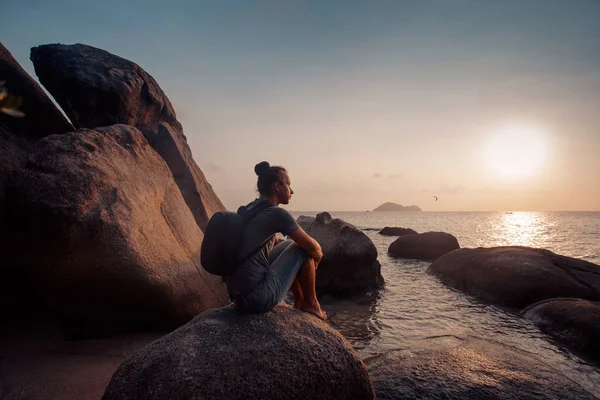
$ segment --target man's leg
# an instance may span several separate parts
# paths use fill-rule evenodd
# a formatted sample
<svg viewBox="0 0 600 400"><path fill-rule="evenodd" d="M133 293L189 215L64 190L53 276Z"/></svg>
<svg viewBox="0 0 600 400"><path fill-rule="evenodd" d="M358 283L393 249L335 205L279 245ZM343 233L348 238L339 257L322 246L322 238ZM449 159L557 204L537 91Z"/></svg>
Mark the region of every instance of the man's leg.
<svg viewBox="0 0 600 400"><path fill-rule="evenodd" d="M292 284L291 289L293 293L294 297L294 308L301 309L304 303L304 298L302 290L299 281L295 279Z"/></svg>
<svg viewBox="0 0 600 400"><path fill-rule="evenodd" d="M299 285L304 296L304 300L303 305L299 307L303 311L311 313L321 319L326 320L326 313L321 310L320 304L317 299L316 290L316 264L314 259L309 258L301 267L296 277L295 282L299 282Z"/></svg>
<svg viewBox="0 0 600 400"><path fill-rule="evenodd" d="M277 302L281 300L290 288L293 291L295 300L295 307L303 311L309 312L322 319L326 319L326 315L321 309L316 296L315 282L316 276L316 266L315 261L311 258L296 244L290 241L286 241L276 246L274 250L280 248L280 246L286 246L284 250L269 256L271 262L270 266L275 273L276 277L279 281L278 289L281 293L276 293Z"/></svg>

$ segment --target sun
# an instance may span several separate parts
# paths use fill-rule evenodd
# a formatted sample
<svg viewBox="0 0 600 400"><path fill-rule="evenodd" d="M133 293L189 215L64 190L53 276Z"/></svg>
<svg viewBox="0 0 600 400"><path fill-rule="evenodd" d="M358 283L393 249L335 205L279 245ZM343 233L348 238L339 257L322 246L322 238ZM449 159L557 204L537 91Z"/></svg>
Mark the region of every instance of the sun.
<svg viewBox="0 0 600 400"><path fill-rule="evenodd" d="M502 127L492 131L485 148L484 153L485 162L488 168L499 178L514 179L530 177L539 171L543 165L546 158L547 146L545 134L542 130L534 126L522 125L511 125Z"/></svg>

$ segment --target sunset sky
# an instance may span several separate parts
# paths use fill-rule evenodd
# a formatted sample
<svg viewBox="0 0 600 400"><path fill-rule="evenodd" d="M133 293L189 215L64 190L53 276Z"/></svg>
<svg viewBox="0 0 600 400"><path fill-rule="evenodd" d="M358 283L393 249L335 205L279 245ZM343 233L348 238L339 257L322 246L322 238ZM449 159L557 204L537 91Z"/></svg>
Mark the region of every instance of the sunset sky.
<svg viewBox="0 0 600 400"><path fill-rule="evenodd" d="M101 48L138 63L157 80L174 105L196 160L226 207L233 209L255 197L254 165L262 159L289 169L295 194L288 210L368 211L387 201L417 205L428 211L543 210L600 210L600 0L541 0L233 1L22 1L2 4L0 40L31 75L35 77L28 49L46 43L84 43Z"/></svg>

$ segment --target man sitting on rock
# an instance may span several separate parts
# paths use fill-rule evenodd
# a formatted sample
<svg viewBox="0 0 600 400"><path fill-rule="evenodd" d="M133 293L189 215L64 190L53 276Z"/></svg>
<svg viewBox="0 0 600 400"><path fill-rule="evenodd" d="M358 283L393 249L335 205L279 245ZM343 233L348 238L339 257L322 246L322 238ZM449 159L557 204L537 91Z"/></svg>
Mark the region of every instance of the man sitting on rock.
<svg viewBox="0 0 600 400"><path fill-rule="evenodd" d="M241 254L248 254L261 245L265 239L272 237L264 246L237 268L233 275L227 277L227 285L230 297L240 309L250 312L267 312L277 305L291 288L294 296L294 307L303 311L308 312L324 320L327 315L322 311L316 296L315 281L317 267L323 255L320 245L301 228L290 214L278 204L288 204L293 193L290 179L285 168L278 166L270 166L268 162L264 161L255 166L255 172L258 176L257 188L261 196L246 207L246 211L251 211L253 207L264 206L266 201L272 206L263 210L251 219L247 221L241 244ZM275 234L280 233L291 238L284 241Z"/></svg>

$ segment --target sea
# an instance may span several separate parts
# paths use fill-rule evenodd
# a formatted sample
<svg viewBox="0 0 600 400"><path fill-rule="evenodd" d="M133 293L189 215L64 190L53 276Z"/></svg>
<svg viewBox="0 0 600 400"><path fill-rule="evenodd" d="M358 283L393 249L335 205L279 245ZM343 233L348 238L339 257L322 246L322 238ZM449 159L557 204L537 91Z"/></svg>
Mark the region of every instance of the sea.
<svg viewBox="0 0 600 400"><path fill-rule="evenodd" d="M388 256L387 249L396 238L379 235L378 231L385 226L411 228L418 232L441 231L454 235L462 248L516 245L544 248L559 254L600 264L600 212L330 212L332 217L342 219L363 231L375 244L386 285L384 289L349 299L323 297L319 299L333 327L346 337L364 359L394 350L402 350L415 353L422 351L427 339L450 338L466 339L473 337L496 341L531 354L536 358L558 370L600 398L600 365L589 362L570 351L539 330L532 322L522 317L518 311L488 304L462 292L443 285L438 279L425 273L430 262L407 259L399 259ZM291 212L294 217L302 215L315 216L318 212Z"/></svg>

